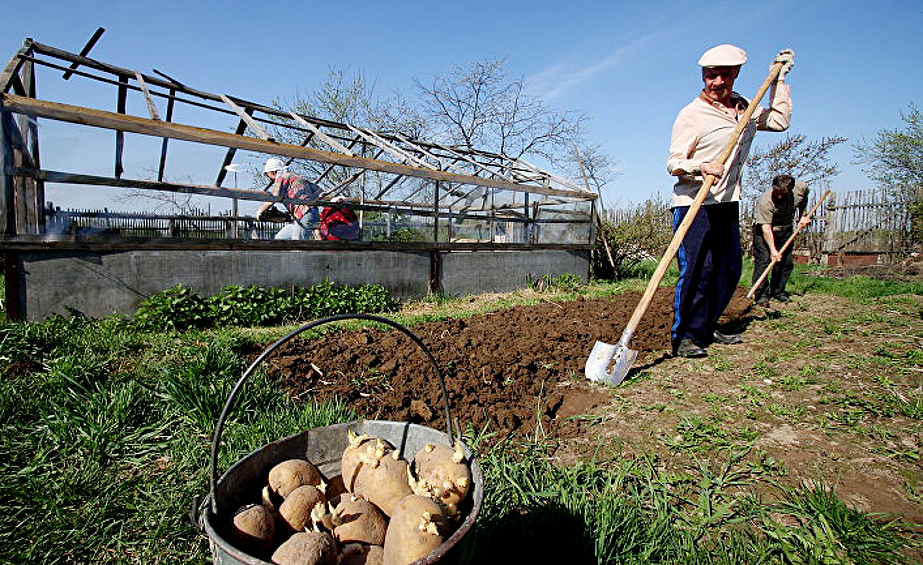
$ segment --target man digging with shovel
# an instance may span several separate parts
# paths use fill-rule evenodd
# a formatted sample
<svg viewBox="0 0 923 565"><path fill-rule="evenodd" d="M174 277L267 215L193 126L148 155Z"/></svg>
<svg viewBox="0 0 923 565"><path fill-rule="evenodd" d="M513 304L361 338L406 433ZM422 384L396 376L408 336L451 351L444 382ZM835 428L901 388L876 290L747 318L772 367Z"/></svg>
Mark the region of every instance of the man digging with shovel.
<svg viewBox="0 0 923 565"><path fill-rule="evenodd" d="M739 224L739 202L741 194L741 174L756 130L783 131L789 127L792 107L789 87L783 80L793 64L794 53L788 49L781 51L772 64L783 64L777 78L770 90L770 108L756 107L727 160L722 164L719 157L731 141L739 121L749 102L733 90L733 85L747 56L745 51L733 45L723 44L706 51L699 60L704 87L698 97L680 111L673 125L667 171L678 178L673 188L673 211L674 231L680 226L708 174L716 177L700 209L689 226L677 253L679 276L675 291L673 324L671 334L674 354L686 357L702 357L707 355L706 348L713 342L732 344L742 342L740 335L720 333L717 329L717 321L727 306L739 282L742 266Z"/></svg>
<svg viewBox="0 0 923 565"><path fill-rule="evenodd" d="M617 344L596 340L585 363L584 372L589 380L616 386L626 377L639 353L628 346L674 257L678 257L680 276L676 287L672 333L673 353L690 357L706 356L706 347L716 339L729 344L740 342L740 337L716 332L716 321L729 302L741 274L741 257L738 210L740 194L740 174L756 129L785 130L790 122L791 104L788 86L782 81L793 63L793 51L786 49L780 52L770 66L769 73L750 103L732 91L733 84L746 57L745 51L730 45L721 45L706 52L699 61L705 86L701 95L680 112L674 125L668 167L670 173L679 177L674 189L674 234ZM772 88L770 109L763 108L758 102Z"/></svg>

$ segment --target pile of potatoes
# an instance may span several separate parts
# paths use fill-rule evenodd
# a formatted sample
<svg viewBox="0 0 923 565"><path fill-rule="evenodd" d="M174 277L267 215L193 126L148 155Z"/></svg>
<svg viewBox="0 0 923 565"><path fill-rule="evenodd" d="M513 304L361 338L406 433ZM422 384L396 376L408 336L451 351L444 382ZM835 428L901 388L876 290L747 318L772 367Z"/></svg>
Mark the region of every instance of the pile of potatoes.
<svg viewBox="0 0 923 565"><path fill-rule="evenodd" d="M230 519L229 528L234 545L254 556L269 559L277 565L404 565L412 563L437 548L454 529L460 518L458 507L465 500L471 485L471 472L461 447L428 444L408 463L388 441L348 431L349 443L342 455L341 474L327 481L310 461L299 459L284 460L271 469L259 503L244 505Z"/></svg>

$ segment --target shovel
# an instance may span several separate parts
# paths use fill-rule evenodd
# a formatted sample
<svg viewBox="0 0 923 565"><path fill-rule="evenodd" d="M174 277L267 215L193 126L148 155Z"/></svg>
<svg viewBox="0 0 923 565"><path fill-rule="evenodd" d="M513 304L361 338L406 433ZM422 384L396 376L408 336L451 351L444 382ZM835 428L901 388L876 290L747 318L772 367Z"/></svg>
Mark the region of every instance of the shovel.
<svg viewBox="0 0 923 565"><path fill-rule="evenodd" d="M628 345L648 307L666 271L676 254L687 232L717 178L712 175L706 175L702 185L683 220L677 228L671 241L649 282L641 299L616 345L596 341L585 364L585 376L592 381L600 381L613 386L622 382L637 358L638 352L629 348ZM738 123L728 143L716 162L722 165L728 160L761 99L768 89L776 80L784 63L774 63L770 68L770 72L743 114L739 118Z"/></svg>
<svg viewBox="0 0 923 565"><path fill-rule="evenodd" d="M761 275L748 292L745 298L752 299L756 291L765 280L773 267L778 262L772 259ZM802 228L799 224L792 234L778 251L780 255L789 247ZM812 218L816 211L827 197L831 193L829 189L826 191L807 215L808 218Z"/></svg>

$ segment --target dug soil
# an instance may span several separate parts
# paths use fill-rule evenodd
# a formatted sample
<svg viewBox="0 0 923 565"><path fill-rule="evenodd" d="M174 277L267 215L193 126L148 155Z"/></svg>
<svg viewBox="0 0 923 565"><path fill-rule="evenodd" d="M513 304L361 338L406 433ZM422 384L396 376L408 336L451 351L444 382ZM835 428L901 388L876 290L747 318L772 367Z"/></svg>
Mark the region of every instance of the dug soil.
<svg viewBox="0 0 923 565"><path fill-rule="evenodd" d="M633 292L596 299L556 300L553 294L539 295L540 303L412 326L411 331L423 341L441 369L455 429L489 435L488 443L505 438L540 438L554 446L556 457L565 464L582 459L654 457L662 468L680 472L740 448L748 451L749 469L781 483L795 484L821 479L861 511L894 512L913 524L922 524L919 416L906 418L899 399L912 403L920 387L920 296L909 297L895 318L879 320L880 305L872 305L869 319L854 321L853 302L831 297L803 296L769 309L751 306L740 288L721 322L724 331L743 332L743 345L712 345L706 359L683 359L670 356L673 289L659 289L630 344L640 355L624 383L615 388L588 382L583 375L584 363L595 340L616 343L641 296ZM282 346L266 361L267 371L300 400L338 398L365 418L415 422L444 430L445 416L442 389L431 364L419 346L398 330L367 328L356 331L333 330L317 339L295 339ZM907 352L908 363L893 360Z"/></svg>

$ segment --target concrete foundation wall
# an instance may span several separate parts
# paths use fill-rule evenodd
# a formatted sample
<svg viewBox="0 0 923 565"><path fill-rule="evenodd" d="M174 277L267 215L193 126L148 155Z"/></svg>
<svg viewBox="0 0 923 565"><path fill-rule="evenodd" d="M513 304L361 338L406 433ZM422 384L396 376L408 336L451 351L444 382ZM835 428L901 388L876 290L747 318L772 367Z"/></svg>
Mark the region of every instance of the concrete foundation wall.
<svg viewBox="0 0 923 565"><path fill-rule="evenodd" d="M576 274L585 280L588 273L588 252L556 250L516 251L458 251L440 254L440 290L446 294L453 296L460 296L490 292L506 292L525 287L545 274L554 277L567 273Z"/></svg>
<svg viewBox="0 0 923 565"><path fill-rule="evenodd" d="M53 314L65 314L70 307L90 317L103 317L114 314L130 315L146 297L180 284L204 296L212 295L229 285L272 287L309 286L327 280L346 285L381 284L399 299L415 299L428 294L431 269L430 253L426 251L359 250L355 251L286 250L274 251L188 251L130 251L103 253L73 252L19 254L19 302L27 320L37 321ZM536 278L571 273L586 277L588 266L588 251L526 250L520 251L440 251L439 258L440 291L450 295L463 295L507 291L523 287Z"/></svg>

